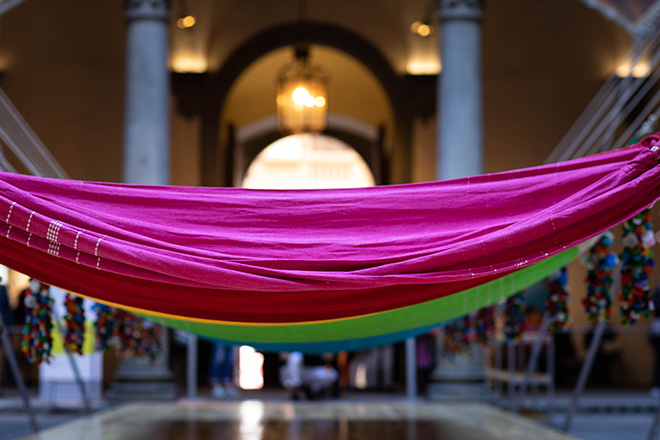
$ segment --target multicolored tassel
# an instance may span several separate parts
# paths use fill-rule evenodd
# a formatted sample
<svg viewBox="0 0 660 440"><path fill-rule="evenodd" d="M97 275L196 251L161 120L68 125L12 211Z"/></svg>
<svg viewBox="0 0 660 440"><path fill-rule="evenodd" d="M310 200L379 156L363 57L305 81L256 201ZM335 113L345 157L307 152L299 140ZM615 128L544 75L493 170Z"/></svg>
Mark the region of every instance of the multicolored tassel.
<svg viewBox="0 0 660 440"><path fill-rule="evenodd" d="M512 341L518 339L524 331L526 327L526 306L523 297L523 292L519 292L507 298L504 311L504 334L507 341Z"/></svg>
<svg viewBox="0 0 660 440"><path fill-rule="evenodd" d="M142 356L148 356L153 359L159 354L161 349L160 342L161 326L155 324L150 321L120 309L113 309L112 319L114 323L112 330L112 336L109 345L113 347L118 354L125 357Z"/></svg>
<svg viewBox="0 0 660 440"><path fill-rule="evenodd" d="M585 312L591 322L597 323L604 319L608 319L612 314L613 309L611 292L610 292L613 281L613 269L619 261L615 253L611 252L614 237L612 233L607 231L590 250L588 254L581 260L587 267L586 287L587 289L587 295L582 301L585 308Z"/></svg>
<svg viewBox="0 0 660 440"><path fill-rule="evenodd" d="M466 353L470 351L471 335L471 319L469 315L463 317L450 322L444 326L444 336L443 340L444 352L451 357L461 353Z"/></svg>
<svg viewBox="0 0 660 440"><path fill-rule="evenodd" d="M488 306L477 311L474 319L475 333L475 340L482 346L490 346L494 339L496 331L496 308L493 306Z"/></svg>
<svg viewBox="0 0 660 440"><path fill-rule="evenodd" d="M52 305L53 301L50 296L49 287L35 280L31 280L30 286L25 292L24 302L25 312L25 320L22 332L21 350L29 363L35 363L38 365L44 362L49 363L52 356L51 354L53 341L52 336Z"/></svg>
<svg viewBox="0 0 660 440"><path fill-rule="evenodd" d="M562 332L566 330L570 324L571 320L568 311L568 303L570 299L567 286L568 278L565 266L546 279L546 284L549 292L546 305L550 320L550 326L549 328L551 332Z"/></svg>
<svg viewBox="0 0 660 440"><path fill-rule="evenodd" d="M92 306L92 309L96 314L96 320L94 325L95 331L95 350L100 351L104 351L110 348L116 322L113 318L113 309L109 306L97 303Z"/></svg>
<svg viewBox="0 0 660 440"><path fill-rule="evenodd" d="M64 298L66 311L64 317L65 322L64 335L64 348L69 353L75 353L82 354L82 349L84 341L85 327L85 316L83 298L67 293Z"/></svg>
<svg viewBox="0 0 660 440"><path fill-rule="evenodd" d="M621 303L620 312L622 325L634 325L640 317L649 317L653 309L653 304L650 300L650 282L649 277L654 266L653 253L653 247L656 242L651 221L650 210L647 209L621 225L623 228L622 243L624 247L619 257L622 263L621 270L621 293L618 298Z"/></svg>

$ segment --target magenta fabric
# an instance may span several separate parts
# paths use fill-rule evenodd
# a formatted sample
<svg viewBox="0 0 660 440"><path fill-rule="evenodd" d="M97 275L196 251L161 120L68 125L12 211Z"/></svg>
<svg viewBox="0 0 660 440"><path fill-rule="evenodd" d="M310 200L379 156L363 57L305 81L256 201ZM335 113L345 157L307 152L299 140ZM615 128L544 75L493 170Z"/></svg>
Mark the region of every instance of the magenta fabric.
<svg viewBox="0 0 660 440"><path fill-rule="evenodd" d="M657 152L650 149L659 139L653 136L632 147L559 164L439 182L336 190L275 191L226 188L160 187L46 179L2 172L0 179L0 262L51 284L101 300L178 316L241 322L304 322L356 316L417 304L474 287L530 265L573 246L620 223L655 202L660 195L660 171Z"/></svg>

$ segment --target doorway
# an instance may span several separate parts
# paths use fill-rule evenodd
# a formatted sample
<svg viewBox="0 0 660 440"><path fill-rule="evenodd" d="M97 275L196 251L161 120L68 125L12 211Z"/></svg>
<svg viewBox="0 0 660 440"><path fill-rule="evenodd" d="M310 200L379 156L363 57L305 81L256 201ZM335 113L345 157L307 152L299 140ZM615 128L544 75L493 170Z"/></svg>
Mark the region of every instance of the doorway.
<svg viewBox="0 0 660 440"><path fill-rule="evenodd" d="M248 167L241 184L242 188L261 189L315 189L352 188L374 186L375 180L372 171L359 153L347 143L328 135L320 134L297 134L281 138L270 144L257 155ZM265 387L279 387L279 369L282 363L278 354L266 353L263 357L253 356L239 359L239 383L242 383L240 375L250 375L249 381ZM263 378L254 378L254 373L262 371ZM238 353L248 352L242 346ZM254 361L263 365L251 365ZM245 383L249 382L246 376Z"/></svg>

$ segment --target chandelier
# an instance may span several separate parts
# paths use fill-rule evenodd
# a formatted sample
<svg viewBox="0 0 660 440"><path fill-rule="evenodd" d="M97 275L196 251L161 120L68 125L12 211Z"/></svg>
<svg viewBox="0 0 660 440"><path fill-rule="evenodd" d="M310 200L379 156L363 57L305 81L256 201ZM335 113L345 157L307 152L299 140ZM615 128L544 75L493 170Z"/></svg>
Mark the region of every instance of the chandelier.
<svg viewBox="0 0 660 440"><path fill-rule="evenodd" d="M278 130L284 134L309 133L320 133L326 128L327 108L327 78L320 68L311 64L307 47L296 47L294 59L280 70L278 77L277 102Z"/></svg>

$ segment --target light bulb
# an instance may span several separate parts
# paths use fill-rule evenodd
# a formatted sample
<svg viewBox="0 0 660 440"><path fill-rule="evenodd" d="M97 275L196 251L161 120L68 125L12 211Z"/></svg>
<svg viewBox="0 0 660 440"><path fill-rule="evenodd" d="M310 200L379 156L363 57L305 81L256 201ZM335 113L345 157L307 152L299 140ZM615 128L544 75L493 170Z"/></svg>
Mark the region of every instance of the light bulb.
<svg viewBox="0 0 660 440"><path fill-rule="evenodd" d="M292 98L295 104L299 106L305 105L309 102L309 98L313 99L305 87L299 86L292 93Z"/></svg>
<svg viewBox="0 0 660 440"><path fill-rule="evenodd" d="M192 16L191 15L187 15L187 16L179 18L177 21L177 25L180 29L184 29L193 27L196 23L196 19Z"/></svg>

